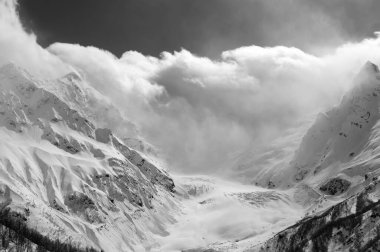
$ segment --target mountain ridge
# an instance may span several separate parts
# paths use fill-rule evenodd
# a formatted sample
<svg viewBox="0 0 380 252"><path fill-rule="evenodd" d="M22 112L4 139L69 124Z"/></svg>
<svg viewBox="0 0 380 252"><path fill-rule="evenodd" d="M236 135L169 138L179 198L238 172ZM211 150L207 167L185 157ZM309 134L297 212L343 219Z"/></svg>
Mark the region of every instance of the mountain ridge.
<svg viewBox="0 0 380 252"><path fill-rule="evenodd" d="M377 65L367 62L353 81L357 84L342 98L341 103L336 107L320 115L304 137L297 153L291 164L296 168L297 172L294 178L299 183L305 183L323 195L322 200L309 209L307 217L277 234L262 245L259 250L266 251L378 251L380 244L380 227L379 210L380 196L378 160L379 118L380 73ZM327 203L337 201L335 204Z"/></svg>
<svg viewBox="0 0 380 252"><path fill-rule="evenodd" d="M154 165L142 154L128 147L108 129L97 128L85 115L85 110L79 111L74 109L62 99L43 87L48 83L39 82L23 70L11 64L0 69L1 100L0 107L0 116L3 128L0 129L1 141L0 163L2 170L0 181L3 190L0 196L3 209L12 212L23 212L27 210L29 214L23 223L28 227L34 229L44 235L48 233L51 239L59 239L62 244L69 241L88 247L110 251L121 251L138 250L145 246L155 246L152 237L155 233L165 233L164 225L173 221L172 212L177 203L173 196L175 184L167 173ZM79 89L67 94L79 108L86 100ZM69 81L81 81L79 75L71 74L63 78ZM123 218L122 222L116 222L116 218ZM149 225L156 222L157 226Z"/></svg>

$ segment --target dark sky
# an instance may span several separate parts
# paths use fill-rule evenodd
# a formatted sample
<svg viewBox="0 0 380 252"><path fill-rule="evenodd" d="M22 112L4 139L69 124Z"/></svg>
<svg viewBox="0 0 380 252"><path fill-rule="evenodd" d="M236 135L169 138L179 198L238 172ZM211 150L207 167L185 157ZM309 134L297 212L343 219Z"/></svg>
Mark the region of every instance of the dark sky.
<svg viewBox="0 0 380 252"><path fill-rule="evenodd" d="M295 46L307 51L316 52L338 45L346 41L354 41L372 35L374 31L380 30L380 0L374 0L53 0L19 0L19 13L26 29L35 33L40 44L45 47L54 42L78 43L82 45L91 45L108 50L119 56L127 50L134 50L157 57L161 51L172 51L184 48L196 54L214 57L224 50L231 49L246 45L272 46L277 45Z"/></svg>

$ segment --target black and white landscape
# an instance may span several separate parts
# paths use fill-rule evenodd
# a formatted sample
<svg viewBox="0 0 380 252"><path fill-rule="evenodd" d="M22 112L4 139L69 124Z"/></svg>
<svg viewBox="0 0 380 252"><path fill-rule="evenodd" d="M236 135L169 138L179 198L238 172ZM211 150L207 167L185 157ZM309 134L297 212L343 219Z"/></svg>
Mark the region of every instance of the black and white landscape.
<svg viewBox="0 0 380 252"><path fill-rule="evenodd" d="M0 251L84 251L124 252L131 251L174 251L195 252L220 251L380 251L380 54L379 19L380 3L376 0L348 1L274 0L149 0L104 1L0 0Z"/></svg>

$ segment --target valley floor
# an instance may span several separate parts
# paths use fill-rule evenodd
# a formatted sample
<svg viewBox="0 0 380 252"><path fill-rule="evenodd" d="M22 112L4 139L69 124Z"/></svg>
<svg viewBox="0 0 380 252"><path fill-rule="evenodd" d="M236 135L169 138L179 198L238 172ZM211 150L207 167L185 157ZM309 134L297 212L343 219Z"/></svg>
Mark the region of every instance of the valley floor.
<svg viewBox="0 0 380 252"><path fill-rule="evenodd" d="M251 185L244 185L205 176L191 177L175 177L177 192L182 199L183 208L181 213L177 216L177 222L168 228L169 235L165 237L157 236L157 240L162 245L155 251L196 251L206 249L214 249L218 251L236 251L255 250L264 242L275 234L303 217L304 209L294 202L291 191L281 191L265 189Z"/></svg>

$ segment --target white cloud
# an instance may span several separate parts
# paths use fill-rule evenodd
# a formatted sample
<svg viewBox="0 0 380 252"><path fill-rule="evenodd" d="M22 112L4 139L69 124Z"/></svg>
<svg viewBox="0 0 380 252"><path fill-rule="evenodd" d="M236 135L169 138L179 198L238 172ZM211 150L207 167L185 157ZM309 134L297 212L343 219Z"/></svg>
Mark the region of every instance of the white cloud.
<svg viewBox="0 0 380 252"><path fill-rule="evenodd" d="M19 19L16 9L17 4L15 0L0 0L0 65L1 65L11 62L15 63L27 69L35 74L47 77L56 77L68 71L69 67L64 65L58 58L53 57L45 50L37 44L35 35L26 33L23 28Z"/></svg>
<svg viewBox="0 0 380 252"><path fill-rule="evenodd" d="M350 83L350 79L365 61L378 42L372 39L358 44L346 45L336 50L333 54L323 57L318 57L307 54L296 48L280 47L265 48L256 46L244 47L222 53L222 60L217 61L194 55L185 50L173 53L163 52L160 58L148 57L136 52L127 52L119 59L107 52L96 48L65 44L54 44L47 49L67 63L82 70L95 88L111 99L125 114L129 119L136 123L145 137L162 150L170 160L174 170L189 172L214 172L229 164L226 160L236 152L253 142L259 144L268 141L281 134L284 129L295 125L300 118L337 102ZM379 58L369 57L375 61Z"/></svg>

